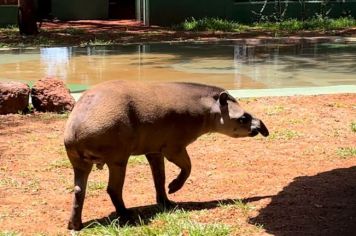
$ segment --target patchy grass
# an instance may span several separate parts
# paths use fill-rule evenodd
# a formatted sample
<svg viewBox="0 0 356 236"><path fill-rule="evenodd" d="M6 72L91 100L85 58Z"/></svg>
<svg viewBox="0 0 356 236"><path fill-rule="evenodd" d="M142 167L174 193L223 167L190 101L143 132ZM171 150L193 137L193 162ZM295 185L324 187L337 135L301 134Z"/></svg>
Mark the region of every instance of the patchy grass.
<svg viewBox="0 0 356 236"><path fill-rule="evenodd" d="M217 139L217 135L214 133L208 133L206 134L205 134L199 137L198 140L207 141L213 141Z"/></svg>
<svg viewBox="0 0 356 236"><path fill-rule="evenodd" d="M6 231L2 231L4 232L0 232L0 236L17 236L22 235L16 232Z"/></svg>
<svg viewBox="0 0 356 236"><path fill-rule="evenodd" d="M53 45L55 44L55 40L53 40L53 39L46 36L38 35L40 36L34 36L33 40L33 44L39 46L44 46Z"/></svg>
<svg viewBox="0 0 356 236"><path fill-rule="evenodd" d="M40 189L40 180L38 179L32 179L30 180L25 184L23 188L24 192L28 192L35 193L39 191Z"/></svg>
<svg viewBox="0 0 356 236"><path fill-rule="evenodd" d="M332 102L334 103L330 103L326 104L327 106L335 108L348 108L348 106L347 105L340 102Z"/></svg>
<svg viewBox="0 0 356 236"><path fill-rule="evenodd" d="M249 97L245 98L236 98L239 102L243 102L247 104L255 102L259 101L258 100L258 98L252 97Z"/></svg>
<svg viewBox="0 0 356 236"><path fill-rule="evenodd" d="M356 157L356 148L354 147L341 147L336 150L337 155L342 158Z"/></svg>
<svg viewBox="0 0 356 236"><path fill-rule="evenodd" d="M252 210L255 208L249 204L244 202L240 199L236 199L238 200L234 200L233 203L229 203L225 204L223 203L219 203L219 207L221 207L227 209L235 208L240 209L243 214L246 215Z"/></svg>
<svg viewBox="0 0 356 236"><path fill-rule="evenodd" d="M75 28L71 27L69 27L65 29L64 28L63 33L71 35L81 35L86 33L86 30L82 29Z"/></svg>
<svg viewBox="0 0 356 236"><path fill-rule="evenodd" d="M277 115L283 112L286 109L282 106L278 105L279 106L267 107L266 114L270 116Z"/></svg>
<svg viewBox="0 0 356 236"><path fill-rule="evenodd" d="M294 138L300 137L302 135L298 133L299 132L292 130L287 129L283 130L278 130L274 132L272 132L268 138L270 140L290 140Z"/></svg>
<svg viewBox="0 0 356 236"><path fill-rule="evenodd" d="M10 213L7 211L3 211L3 209L0 213L0 222L4 219L10 216ZM1 232L0 230L0 234L1 236Z"/></svg>
<svg viewBox="0 0 356 236"><path fill-rule="evenodd" d="M50 168L48 169L55 169L60 168L58 169L66 168L64 169L68 168L72 168L72 166L68 158L67 157L63 157L65 158L58 159L54 161L50 164Z"/></svg>
<svg viewBox="0 0 356 236"><path fill-rule="evenodd" d="M36 115L35 118L39 119L37 120L42 120L49 121L57 119L68 119L70 113L68 112L60 113L56 113L46 112L44 113L37 113L40 115Z"/></svg>
<svg viewBox="0 0 356 236"><path fill-rule="evenodd" d="M289 118L288 123L293 125L302 124L304 123L304 120L302 119L290 119Z"/></svg>
<svg viewBox="0 0 356 236"><path fill-rule="evenodd" d="M54 118L67 119L68 119L70 112L66 112L68 111L61 113L60 114L56 113L52 113L52 115Z"/></svg>
<svg viewBox="0 0 356 236"><path fill-rule="evenodd" d="M206 236L225 235L229 235L231 231L230 227L226 225L222 224L205 224L197 222L191 219L191 214L183 210L175 210L177 211L159 213L154 217L150 220L149 224L145 225L142 221L136 226L124 226L122 227L118 226L118 220L114 220L107 226L101 225L98 223L96 223L89 228L84 229L81 233L81 235L105 235L109 236L114 235L146 235L150 236L161 235L195 235L197 236L202 235Z"/></svg>
<svg viewBox="0 0 356 236"><path fill-rule="evenodd" d="M355 133L356 131L356 122L355 121L351 122L350 128L351 126L351 131Z"/></svg>
<svg viewBox="0 0 356 236"><path fill-rule="evenodd" d="M252 138L240 139L233 139L217 134L206 135L187 148L192 157L194 172L182 192L176 199L188 214L182 215L171 224L166 218L159 219L156 211L150 204L155 200L150 170L141 166L131 166L126 180L134 184L125 187L127 204L142 212L142 223L118 228L116 224L111 226L100 221L103 225L88 229L87 235L191 235L209 232L214 235L263 235L267 233L279 234L269 227L281 227L292 234L310 235L322 232L324 225L314 228L311 222L319 214L319 207L312 209L306 204L301 204L302 208L297 210L289 203L299 201L308 203L312 200L323 206L332 203L335 199L331 197L320 203L318 196L328 196L328 187L337 186L354 173L353 157L345 158L338 156L337 150L342 147L356 147L352 142L355 135L350 128L351 123L356 121L352 109L343 109L340 116L324 116L336 110L332 107L325 106L326 103L340 103L352 108L354 101L354 95L324 95L316 96L277 98L261 98L245 107L255 113L264 115L263 119L272 133L278 131L273 140ZM63 140L51 136L52 133L62 135L65 119L54 119L48 122L38 118L41 114L36 113L22 117L18 115L0 116L1 135L5 142L0 144L0 194L3 199L0 212L0 232L8 230L26 235L35 235L41 233L48 235L67 235L66 224L72 204L73 174L71 169L65 169L66 157L58 151L63 149ZM108 173L107 168L103 171L92 172L89 181L98 181L89 187L83 213L85 222L105 216L112 211L113 207L105 191ZM346 223L341 220L336 222L338 211L325 215L330 229L337 231ZM349 206L353 198L351 193L340 200L346 203L339 207L347 216L353 214ZM268 107L284 107L281 119L264 114ZM178 173L176 166L167 164L167 185ZM295 228L295 218L308 227L302 230ZM307 183L313 194L303 195L303 190ZM291 210L297 214L291 219L282 215ZM149 189L151 194L138 194L136 189ZM27 138L32 134L39 138L35 144ZM243 195L245 200L233 202L225 199L234 199ZM289 140L279 140L296 135L303 136ZM45 169L52 165L61 167L50 171ZM340 132L339 138L332 137L334 130ZM303 120L303 125L290 125L299 122ZM36 218L37 225L33 223L30 218ZM304 214L310 210L316 214ZM252 220L255 216L263 220ZM103 202L99 208L97 202ZM319 184L326 183L325 188ZM351 179L346 185L352 184ZM309 195L317 197L310 199ZM219 200L223 203L217 206ZM298 118L296 122L290 120ZM50 226L47 219L51 219Z"/></svg>
<svg viewBox="0 0 356 236"><path fill-rule="evenodd" d="M13 47L50 46L56 46L61 45L65 46L74 45L84 46L111 45L126 43L158 42L170 40L175 41L182 41L200 38L199 32L204 32L201 38L206 37L205 32L218 32L246 33L256 35L265 35L269 33L276 35L287 35L295 32L308 30L309 31L314 31L316 35L320 35L320 31L331 31L340 30L356 26L354 18L345 18L333 19L317 17L304 21L300 21L295 19L291 19L280 22L264 22L245 25L238 22L224 19L206 17L201 19L190 18L178 25L166 28L160 27L153 27L148 30L143 30L140 28L128 26L113 30L111 29L101 29L93 26L89 29L79 28L81 26L73 25L65 29L61 29L61 27L56 27L43 26L40 30L39 34L32 36L24 36L20 35L17 26L12 26L4 28L0 28L0 48ZM193 31L196 33L182 36L181 32L174 32L174 30ZM227 34L225 34L226 38L232 38ZM340 32L338 33L346 35L347 33ZM224 39L224 33L220 36ZM330 33L335 35L335 32Z"/></svg>
<svg viewBox="0 0 356 236"><path fill-rule="evenodd" d="M14 38L19 36L19 31L17 26L15 25L9 25L11 26L0 27L0 35L5 35L10 39ZM9 44L2 42L2 39L0 43L0 48L5 48L10 46Z"/></svg>
<svg viewBox="0 0 356 236"><path fill-rule="evenodd" d="M102 190L106 189L107 185L107 182L101 181L88 181L88 190L91 191Z"/></svg>
<svg viewBox="0 0 356 236"><path fill-rule="evenodd" d="M8 187L16 188L20 186L20 182L13 178L4 178L0 179L0 187L3 188L10 188Z"/></svg>
<svg viewBox="0 0 356 236"><path fill-rule="evenodd" d="M148 162L145 156L143 155L139 155L137 156L130 156L128 163L130 165L141 165L148 164Z"/></svg>
<svg viewBox="0 0 356 236"><path fill-rule="evenodd" d="M62 168L72 168L72 166L68 158L66 157L64 148L62 146L60 150L58 150L58 153L65 156L65 157L56 160L51 163L49 168L48 168L49 170L53 169ZM128 164L131 165L144 165L149 163L144 155L140 155L138 156L130 156ZM95 168L92 170L96 170Z"/></svg>

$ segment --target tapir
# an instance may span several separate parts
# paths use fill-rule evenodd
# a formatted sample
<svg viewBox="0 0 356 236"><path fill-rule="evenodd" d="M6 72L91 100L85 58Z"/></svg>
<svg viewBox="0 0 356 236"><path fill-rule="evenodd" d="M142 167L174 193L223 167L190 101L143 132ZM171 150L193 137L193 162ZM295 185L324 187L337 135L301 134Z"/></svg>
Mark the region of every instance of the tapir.
<svg viewBox="0 0 356 236"><path fill-rule="evenodd" d="M223 89L218 87L200 84L177 82L157 83L118 81L108 81L95 86L84 93L76 104L67 121L64 136L64 143L68 157L74 170L74 198L71 217L68 225L69 229L79 230L83 227L82 222L82 212L88 177L94 163L99 167L107 164L109 172L107 191L118 215L124 216L129 213L124 204L122 193L126 169L130 155L146 155L153 177L157 203L166 206L172 205L165 192L165 176L164 157L180 168L180 173L168 186L168 193L174 193L182 188L191 172L191 162L186 147L200 136L206 133L213 132L221 133L235 138L244 137L253 137L260 133L265 137L270 133L263 122L241 108L236 99Z"/></svg>

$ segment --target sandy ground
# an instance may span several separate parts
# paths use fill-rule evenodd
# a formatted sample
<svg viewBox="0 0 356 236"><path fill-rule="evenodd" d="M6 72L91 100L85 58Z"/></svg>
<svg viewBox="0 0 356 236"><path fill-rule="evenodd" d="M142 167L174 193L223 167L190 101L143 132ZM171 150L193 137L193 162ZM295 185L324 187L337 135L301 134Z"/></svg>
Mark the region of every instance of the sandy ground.
<svg viewBox="0 0 356 236"><path fill-rule="evenodd" d="M247 235L255 234L292 235L351 235L356 232L356 134L351 127L356 121L356 94L351 94L317 96L244 99L239 102L244 108L264 120L272 133L267 139L262 137L235 139L215 134L204 135L188 147L193 167L192 173L185 186L178 192L170 196L171 200L176 201L179 207L191 212L200 212L198 220L207 223L219 222L230 225L237 229L236 234L243 232ZM72 198L72 171L64 150L62 139L66 115L41 114L0 116L0 232L9 231L21 232L24 236L42 233L48 235L67 234L66 225L69 218ZM124 199L128 207L135 209L145 220L155 215L155 200L153 183L148 164L143 160L135 158L129 165L124 190ZM86 223L109 216L114 209L106 192L107 168L91 172L89 187L83 213L83 219ZM244 212L237 208L222 207L220 203L229 204L238 199L250 205L252 210ZM168 184L177 174L179 170L170 163L166 162ZM259 230L252 230L256 225L260 225Z"/></svg>

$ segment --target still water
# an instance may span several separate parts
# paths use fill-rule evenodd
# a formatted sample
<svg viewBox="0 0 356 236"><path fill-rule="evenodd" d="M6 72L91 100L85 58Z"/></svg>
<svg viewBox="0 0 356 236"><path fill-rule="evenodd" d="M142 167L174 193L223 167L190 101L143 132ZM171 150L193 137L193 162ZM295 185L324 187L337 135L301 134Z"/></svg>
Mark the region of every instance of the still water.
<svg viewBox="0 0 356 236"><path fill-rule="evenodd" d="M62 79L69 84L78 84L91 85L108 80L119 79L143 81L182 81L206 83L223 87L227 89L252 88L277 88L315 86L350 85L356 85L356 44L319 44L297 45L265 45L251 46L247 45L201 44L153 44L149 45L109 46L77 47L57 47L34 49L24 49L4 50L0 51L0 80L6 79L10 80L33 81L50 75Z"/></svg>

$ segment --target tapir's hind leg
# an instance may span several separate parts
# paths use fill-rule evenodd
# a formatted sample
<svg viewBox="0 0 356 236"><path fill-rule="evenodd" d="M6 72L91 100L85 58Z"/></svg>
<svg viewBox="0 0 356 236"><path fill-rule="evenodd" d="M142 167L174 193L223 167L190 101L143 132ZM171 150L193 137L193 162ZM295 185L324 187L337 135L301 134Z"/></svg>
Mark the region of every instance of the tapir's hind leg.
<svg viewBox="0 0 356 236"><path fill-rule="evenodd" d="M165 175L164 156L160 153L149 153L151 154L146 154L146 157L150 165L151 170L153 177L156 193L156 199L157 203L167 208L172 206L172 204L169 200L166 193L165 188Z"/></svg>
<svg viewBox="0 0 356 236"><path fill-rule="evenodd" d="M71 217L68 224L68 229L80 230L83 226L82 225L82 212L84 201L85 196L88 177L90 172L92 168L92 164L84 161L81 158L72 156L68 153L68 156L72 164L74 172L74 197L72 209Z"/></svg>
<svg viewBox="0 0 356 236"><path fill-rule="evenodd" d="M175 179L168 185L169 191L168 193L170 194L175 192L182 188L185 182L189 176L191 172L191 163L190 158L185 148L180 148L182 149L174 150L175 149L170 150L166 150L165 153L164 153L167 159L179 167L181 170L177 178Z"/></svg>
<svg viewBox="0 0 356 236"><path fill-rule="evenodd" d="M127 217L128 216L128 212L125 206L122 195L124 182L129 155L125 156L115 157L113 162L107 162L107 163L109 170L109 180L108 184L107 191L118 214L119 214L123 217Z"/></svg>

